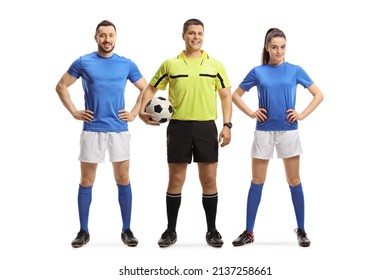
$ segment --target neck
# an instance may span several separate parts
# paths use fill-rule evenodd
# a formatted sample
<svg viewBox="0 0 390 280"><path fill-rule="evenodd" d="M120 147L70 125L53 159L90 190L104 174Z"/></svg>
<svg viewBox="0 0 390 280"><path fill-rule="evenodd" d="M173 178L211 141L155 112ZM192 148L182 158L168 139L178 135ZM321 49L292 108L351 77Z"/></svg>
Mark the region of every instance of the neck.
<svg viewBox="0 0 390 280"><path fill-rule="evenodd" d="M188 50L186 48L184 55L185 53L185 57L190 58L198 58L202 56L202 52L199 50L194 51Z"/></svg>
<svg viewBox="0 0 390 280"><path fill-rule="evenodd" d="M277 66L280 65L284 63L284 59L283 61L270 61L267 63L273 66Z"/></svg>
<svg viewBox="0 0 390 280"><path fill-rule="evenodd" d="M98 54L99 56L107 58L112 56L113 54L113 52L108 53L104 52L98 51Z"/></svg>

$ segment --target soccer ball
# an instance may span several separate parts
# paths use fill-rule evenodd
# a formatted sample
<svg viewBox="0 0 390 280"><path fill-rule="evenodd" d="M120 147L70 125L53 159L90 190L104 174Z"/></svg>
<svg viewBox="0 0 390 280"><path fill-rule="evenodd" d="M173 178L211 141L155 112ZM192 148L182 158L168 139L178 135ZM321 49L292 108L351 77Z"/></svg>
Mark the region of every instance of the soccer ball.
<svg viewBox="0 0 390 280"><path fill-rule="evenodd" d="M171 103L166 98L162 97L154 97L147 103L146 108L146 112L152 114L152 120L160 123L164 123L170 120L171 117L173 112L173 108Z"/></svg>

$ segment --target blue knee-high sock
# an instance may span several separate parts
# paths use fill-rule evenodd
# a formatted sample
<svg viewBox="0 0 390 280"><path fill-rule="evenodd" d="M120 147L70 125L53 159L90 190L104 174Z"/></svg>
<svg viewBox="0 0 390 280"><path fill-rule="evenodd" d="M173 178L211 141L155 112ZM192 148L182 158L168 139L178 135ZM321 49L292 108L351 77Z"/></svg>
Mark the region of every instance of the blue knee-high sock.
<svg viewBox="0 0 390 280"><path fill-rule="evenodd" d="M118 188L118 198L120 206L123 225L122 230L123 231L127 230L125 229L130 229L131 212L132 206L132 194L131 187L130 183L127 185L121 185L117 184Z"/></svg>
<svg viewBox="0 0 390 280"><path fill-rule="evenodd" d="M304 230L304 196L301 183L300 183L296 186L290 186L291 195L295 213L297 222L298 228Z"/></svg>
<svg viewBox="0 0 390 280"><path fill-rule="evenodd" d="M80 222L80 229L84 230L84 231L88 232L88 222L90 205L92 200L92 186L84 187L80 185L79 184L78 199L79 218Z"/></svg>
<svg viewBox="0 0 390 280"><path fill-rule="evenodd" d="M250 187L248 194L247 201L247 208L246 227L246 231L253 233L254 226L257 212L261 199L263 186L265 184L254 184L252 181Z"/></svg>

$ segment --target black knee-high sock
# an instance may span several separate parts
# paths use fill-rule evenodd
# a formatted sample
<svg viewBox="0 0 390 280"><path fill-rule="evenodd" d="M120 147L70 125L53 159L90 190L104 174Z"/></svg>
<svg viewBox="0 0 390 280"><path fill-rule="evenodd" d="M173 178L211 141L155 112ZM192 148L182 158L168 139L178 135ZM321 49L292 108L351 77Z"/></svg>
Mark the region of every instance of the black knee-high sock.
<svg viewBox="0 0 390 280"><path fill-rule="evenodd" d="M216 194L209 195L203 194L202 201L203 207L205 211L207 224L207 231L210 231L216 228L216 218L218 199L218 193L214 193Z"/></svg>
<svg viewBox="0 0 390 280"><path fill-rule="evenodd" d="M173 230L171 231L176 231L176 228L177 218L181 202L181 193L179 194L174 194L166 193L166 206L168 222L168 229Z"/></svg>

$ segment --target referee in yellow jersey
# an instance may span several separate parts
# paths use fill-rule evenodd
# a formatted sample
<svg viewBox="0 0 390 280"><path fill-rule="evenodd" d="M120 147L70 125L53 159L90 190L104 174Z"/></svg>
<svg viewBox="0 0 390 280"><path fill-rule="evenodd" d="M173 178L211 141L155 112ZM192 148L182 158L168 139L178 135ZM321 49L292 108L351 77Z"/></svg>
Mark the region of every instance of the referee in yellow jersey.
<svg viewBox="0 0 390 280"><path fill-rule="evenodd" d="M141 108L145 108L147 103L158 90L165 90L169 83L169 89L168 98L172 104L174 111L167 128L167 157L169 168L169 181L166 196L166 206L168 223L167 228L163 233L158 241L159 247L167 247L177 242L176 226L178 214L181 202L181 192L185 182L187 167L192 161L197 162L200 182L202 187L202 201L206 216L207 225L206 242L213 247L221 247L223 243L222 237L216 228L216 218L218 199L218 194L216 182L219 143L222 148L231 142L231 127L232 105L231 86L223 64L219 61L209 56L205 51L201 49L204 37L204 25L199 19L189 19L184 23L182 37L185 43L185 50L175 57L164 61L157 71L143 95ZM217 117L217 101L216 94L217 90L221 101L223 122L223 127L219 135L215 121ZM148 125L159 125L159 123L151 120L151 116L142 109L139 116Z"/></svg>

